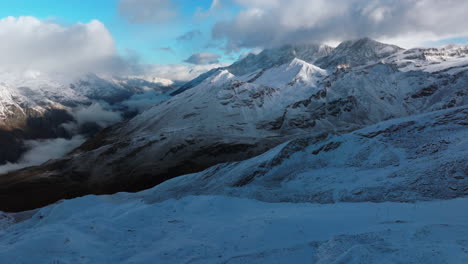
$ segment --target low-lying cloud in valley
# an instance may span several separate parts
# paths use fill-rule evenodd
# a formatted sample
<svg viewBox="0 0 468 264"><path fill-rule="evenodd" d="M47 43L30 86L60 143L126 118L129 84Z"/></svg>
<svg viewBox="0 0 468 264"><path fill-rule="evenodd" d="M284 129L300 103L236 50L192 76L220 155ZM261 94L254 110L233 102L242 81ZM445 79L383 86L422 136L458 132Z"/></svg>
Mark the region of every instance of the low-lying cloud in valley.
<svg viewBox="0 0 468 264"><path fill-rule="evenodd" d="M169 98L169 95L165 94L162 94L158 92L153 90L154 91L150 91L140 94L136 94L121 103L121 105L125 106L131 111L140 113L147 109L160 103Z"/></svg>
<svg viewBox="0 0 468 264"><path fill-rule="evenodd" d="M56 159L61 157L80 145L85 141L84 137L80 136L76 136L70 139L57 138L57 139L42 140L26 141L26 145L29 149L21 158L17 163L8 163L4 165L0 166L0 174L3 174L12 171L27 167L39 165L52 159Z"/></svg>
<svg viewBox="0 0 468 264"><path fill-rule="evenodd" d="M84 107L80 107L74 112L74 116L78 124L81 125L87 123L97 123L99 126L104 127L111 125L118 122L122 120L122 117L120 113L112 110L108 105L107 110L105 107L107 104L103 102L99 103L93 103L92 105Z"/></svg>

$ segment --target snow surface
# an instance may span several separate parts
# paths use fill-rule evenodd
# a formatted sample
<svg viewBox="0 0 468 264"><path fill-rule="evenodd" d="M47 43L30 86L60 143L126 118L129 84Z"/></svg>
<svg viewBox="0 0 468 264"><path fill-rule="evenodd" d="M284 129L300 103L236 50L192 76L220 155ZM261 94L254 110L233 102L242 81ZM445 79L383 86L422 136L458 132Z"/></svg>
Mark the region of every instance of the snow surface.
<svg viewBox="0 0 468 264"><path fill-rule="evenodd" d="M348 203L328 205L309 204L265 203L253 200L215 196L191 196L178 200L170 200L152 205L124 194L115 196L89 196L68 201L39 210L30 219L13 225L0 231L0 262L6 263L270 263L435 263L461 264L468 262L468 210L459 210L466 205L468 199L426 202L410 204L392 203Z"/></svg>

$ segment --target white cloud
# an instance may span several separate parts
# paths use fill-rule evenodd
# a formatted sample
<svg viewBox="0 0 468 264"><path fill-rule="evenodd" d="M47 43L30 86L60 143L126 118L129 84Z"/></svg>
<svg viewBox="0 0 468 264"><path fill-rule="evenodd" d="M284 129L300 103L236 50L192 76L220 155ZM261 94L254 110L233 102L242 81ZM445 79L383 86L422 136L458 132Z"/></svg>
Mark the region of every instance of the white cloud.
<svg viewBox="0 0 468 264"><path fill-rule="evenodd" d="M104 108L102 104L105 104L103 103L94 103L89 106L85 107L81 107L76 110L73 114L78 124L81 125L89 122L96 123L102 127L106 127L122 120L121 113L110 110Z"/></svg>
<svg viewBox="0 0 468 264"><path fill-rule="evenodd" d="M80 23L64 26L53 22L41 20L34 17L8 17L0 20L0 67L0 71L18 71L22 75L30 73L58 73L67 77L80 77L85 74L90 73L121 76L148 76L152 78L163 78L176 81L188 81L202 73L216 67L224 66L217 63L206 65L186 65L182 64L162 65L141 64L139 55L128 49L125 57L118 55L112 35L101 22L94 20L88 23ZM164 47L163 49L169 52L174 50L170 47Z"/></svg>
<svg viewBox="0 0 468 264"><path fill-rule="evenodd" d="M119 13L130 22L135 24L154 23L163 23L167 22L171 20L177 16L177 5L170 0L120 0L119 7Z"/></svg>
<svg viewBox="0 0 468 264"><path fill-rule="evenodd" d="M0 20L0 70L36 71L70 73L95 72L123 71L127 66L125 61L116 55L116 50L113 38L107 29L101 22L94 20L88 23L78 23L68 26L64 26L32 17L7 17Z"/></svg>
<svg viewBox="0 0 468 264"><path fill-rule="evenodd" d="M310 0L291 0L287 1L275 0L232 0L245 7L234 19L217 23L212 32L214 39L224 39L228 42L226 47L228 51L237 50L241 48L266 47L290 43L313 42L322 43L339 41L361 37L367 37L397 41L397 44L410 45L420 45L426 42L468 35L468 19L466 19L466 10L468 10L468 1L462 0L449 0L445 1L433 0Z"/></svg>
<svg viewBox="0 0 468 264"><path fill-rule="evenodd" d="M0 166L0 174L3 174L12 171L31 166L36 166L48 161L48 160L60 158L84 142L84 138L80 136L76 136L69 140L60 138L56 139L42 140L26 141L26 146L31 149L25 153L17 163L8 163L4 165Z"/></svg>
<svg viewBox="0 0 468 264"><path fill-rule="evenodd" d="M169 95L165 94L152 90L151 90L141 94L136 94L131 97L123 102L121 104L128 107L131 111L141 112L166 100L169 98Z"/></svg>
<svg viewBox="0 0 468 264"><path fill-rule="evenodd" d="M129 71L133 71L136 66L131 59L125 59L117 55L113 38L105 26L101 22L94 20L88 23L78 23L65 26L31 17L7 17L0 20L0 66L0 70L5 71L57 73L75 75L75 76L90 72L97 73L112 73L119 74Z"/></svg>

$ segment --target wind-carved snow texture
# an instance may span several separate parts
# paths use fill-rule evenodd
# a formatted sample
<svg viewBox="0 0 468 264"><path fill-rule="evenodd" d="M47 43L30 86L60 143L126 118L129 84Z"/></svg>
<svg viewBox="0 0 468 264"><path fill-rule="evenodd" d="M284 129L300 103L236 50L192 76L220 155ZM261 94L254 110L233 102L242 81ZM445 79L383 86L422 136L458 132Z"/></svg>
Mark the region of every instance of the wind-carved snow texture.
<svg viewBox="0 0 468 264"><path fill-rule="evenodd" d="M188 196L178 200L169 200L155 204L143 202L132 195L121 194L110 196L88 196L67 201L32 212L18 214L0 215L0 259L7 263L106 263L267 263L315 263L319 264L338 263L397 263L460 264L468 262L468 213L463 209L468 199L412 203L344 203L329 205L294 203L265 203L254 200L217 196Z"/></svg>
<svg viewBox="0 0 468 264"><path fill-rule="evenodd" d="M17 198L0 204L2 210L22 210L44 205L62 198L71 198L81 194L98 193L111 193L121 191L137 191L151 187L176 176L200 171L209 167L223 162L240 161L260 154L284 142L298 138L323 134L344 134L385 120L460 106L467 104L467 94L468 70L458 70L452 75L453 61L467 60L463 47L449 47L436 50L427 48L424 57L406 58L404 69L397 58L407 52L395 46L384 44L368 39L345 42L334 50L321 46L287 47L265 51L257 55L251 55L232 66L245 64L247 59L255 64L250 73L235 75L227 68L214 70L197 81L197 85L146 111L132 119L105 130L63 159L48 163L42 166L0 176L0 197L18 197L16 190L23 190L39 177L45 184L28 192L28 197L35 198L21 204L16 204ZM440 61L438 71L430 72L416 65L432 65L434 60L429 58L436 58ZM51 195L47 188L62 190L59 195ZM322 195L320 199L328 201L336 199ZM291 54L301 54L302 58L291 58ZM407 70L411 63L418 70ZM445 64L447 72L442 69Z"/></svg>

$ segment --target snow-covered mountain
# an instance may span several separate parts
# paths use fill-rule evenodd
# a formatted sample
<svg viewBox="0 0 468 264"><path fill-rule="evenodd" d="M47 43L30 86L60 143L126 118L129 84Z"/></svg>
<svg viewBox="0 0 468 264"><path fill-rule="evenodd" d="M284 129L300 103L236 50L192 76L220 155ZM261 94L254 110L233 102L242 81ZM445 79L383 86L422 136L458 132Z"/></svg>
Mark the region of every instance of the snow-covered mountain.
<svg viewBox="0 0 468 264"><path fill-rule="evenodd" d="M148 80L137 77L113 78L90 74L74 79L58 74L47 74L39 72L27 72L23 73L13 72L0 72L0 132L1 136L0 165L7 161L14 162L25 152L24 140L64 137L70 137L72 133L65 129L64 124L74 121L73 110L81 107L85 107L95 103L109 104L125 112L125 105L118 105L135 95L151 91L162 93L174 88L165 84L170 84L163 80Z"/></svg>
<svg viewBox="0 0 468 264"><path fill-rule="evenodd" d="M102 100L108 103L113 103L122 101L137 93L141 93L149 89L154 89L162 91L170 90L170 86L162 86L160 80L153 82L144 79L132 78L106 78L91 74L82 77L76 80L71 81L60 75L47 75L39 73L26 73L19 77L17 73L3 72L0 75L0 93L0 126L4 128L16 128L19 124L18 120L28 118L29 112L33 112L39 115L44 113L49 109L63 109L80 104L89 104L93 100Z"/></svg>
<svg viewBox="0 0 468 264"><path fill-rule="evenodd" d="M386 121L342 135L325 134L305 137L289 141L259 156L240 162L220 164L201 172L169 180L151 189L134 194L123 193L107 196L88 196L65 201L37 210L13 214L0 214L0 255L5 262L36 263L38 259L53 263L317 263L463 263L467 262L468 211L464 210L467 204L468 180L466 173L468 161L467 136L468 106L457 107Z"/></svg>
<svg viewBox="0 0 468 264"><path fill-rule="evenodd" d="M128 121L116 125L105 130L62 159L49 162L41 166L3 175L0 179L0 198L9 197L8 201L0 199L0 210L22 210L44 205L62 198L69 198L88 193L111 193L121 191L136 191L151 187L176 176L199 171L223 162L241 161L258 155L282 143L304 137L326 133L336 135L348 133L386 120L466 105L468 97L466 90L468 71L462 66L468 62L462 47L453 48L407 50L367 39L344 42L334 50L323 46L289 46L272 50L266 50L258 55L252 55L226 68L216 69L196 79L180 93L163 103L157 105ZM435 59L438 71L428 71ZM36 179L41 179L41 184L32 189L27 187L36 183ZM410 57L411 53L419 51L426 55ZM28 199L24 200L25 193L18 190L26 190Z"/></svg>
<svg viewBox="0 0 468 264"><path fill-rule="evenodd" d="M141 196L148 201L155 202L195 195L220 195L254 199L266 202L302 202L319 203L358 202L409 202L454 199L468 195L468 147L467 131L468 119L468 106L457 107L385 121L345 134L326 133L303 137L286 142L263 154L244 161L220 164L199 173L179 177L161 184L154 189L143 192Z"/></svg>
<svg viewBox="0 0 468 264"><path fill-rule="evenodd" d="M237 76L245 75L260 70L268 69L276 66L280 66L288 63L295 59L299 59L309 63L313 63L324 56L328 56L332 52L333 48L326 45L317 45L312 44L308 45L288 45L277 48L269 49L264 50L258 54L250 54L246 57L236 62L229 66L222 68L214 69L203 74L193 80L188 82L172 93L174 96L180 93L196 86L220 70L226 70Z"/></svg>
<svg viewBox="0 0 468 264"><path fill-rule="evenodd" d="M317 60L316 64L323 68L335 67L339 65L359 66L372 63L394 54L399 51L404 50L398 46L385 44L368 38L362 38L364 39L352 40L343 42L332 51L330 55L321 58Z"/></svg>

